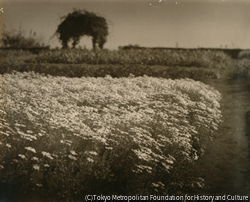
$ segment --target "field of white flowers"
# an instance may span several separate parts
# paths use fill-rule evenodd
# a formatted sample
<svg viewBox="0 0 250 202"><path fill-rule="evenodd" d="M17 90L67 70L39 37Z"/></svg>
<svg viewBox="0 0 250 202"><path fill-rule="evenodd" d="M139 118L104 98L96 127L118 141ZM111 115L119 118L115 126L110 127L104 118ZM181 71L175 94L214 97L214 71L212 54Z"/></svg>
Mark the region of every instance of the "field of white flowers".
<svg viewBox="0 0 250 202"><path fill-rule="evenodd" d="M183 188L187 183L184 178L188 173L189 165L193 165L202 154L205 146L221 120L220 103L221 95L211 87L202 83L188 79L173 80L149 77L143 77L113 78L109 76L102 78L72 78L44 76L32 72L26 73L17 73L1 75L0 112L1 116L0 153L0 164L2 197L11 198L11 193L24 197L37 197L49 199L55 198L59 200L79 199L86 194L165 194L177 189Z"/></svg>

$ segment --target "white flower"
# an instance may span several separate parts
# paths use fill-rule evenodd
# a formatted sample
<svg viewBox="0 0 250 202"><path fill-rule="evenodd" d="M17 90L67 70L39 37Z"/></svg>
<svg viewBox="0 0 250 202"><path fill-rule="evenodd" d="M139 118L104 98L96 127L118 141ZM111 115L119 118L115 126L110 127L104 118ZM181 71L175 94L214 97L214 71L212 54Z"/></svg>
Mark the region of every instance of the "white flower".
<svg viewBox="0 0 250 202"><path fill-rule="evenodd" d="M159 187L159 184L153 183L151 184L155 187Z"/></svg>
<svg viewBox="0 0 250 202"><path fill-rule="evenodd" d="M69 152L73 155L79 155L74 151L72 150Z"/></svg>
<svg viewBox="0 0 250 202"><path fill-rule="evenodd" d="M34 153L36 153L36 150L34 148L30 147L25 147L25 149Z"/></svg>
<svg viewBox="0 0 250 202"><path fill-rule="evenodd" d="M93 151L89 151L88 153L95 156L97 155L97 152Z"/></svg>
<svg viewBox="0 0 250 202"><path fill-rule="evenodd" d="M95 161L91 158L87 158L88 161L92 163Z"/></svg>
<svg viewBox="0 0 250 202"><path fill-rule="evenodd" d="M25 155L19 154L18 155L19 157L23 159L26 159Z"/></svg>
<svg viewBox="0 0 250 202"><path fill-rule="evenodd" d="M53 158L50 153L44 151L40 152L42 153L42 155L47 157L48 158L53 160Z"/></svg>
<svg viewBox="0 0 250 202"><path fill-rule="evenodd" d="M34 165L33 166L34 169L39 171L40 167L40 166L36 164Z"/></svg>
<svg viewBox="0 0 250 202"><path fill-rule="evenodd" d="M73 160L77 160L76 157L72 156L73 155L68 155L69 158Z"/></svg>
<svg viewBox="0 0 250 202"><path fill-rule="evenodd" d="M32 160L38 161L40 160L36 157L32 157Z"/></svg>

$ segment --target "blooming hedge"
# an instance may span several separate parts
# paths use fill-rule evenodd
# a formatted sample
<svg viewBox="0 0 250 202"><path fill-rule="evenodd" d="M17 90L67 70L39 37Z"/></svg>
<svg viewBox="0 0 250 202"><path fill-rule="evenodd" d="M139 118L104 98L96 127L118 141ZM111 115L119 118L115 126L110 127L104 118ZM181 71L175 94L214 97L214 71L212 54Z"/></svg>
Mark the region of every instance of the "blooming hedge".
<svg viewBox="0 0 250 202"><path fill-rule="evenodd" d="M146 77L113 78L109 76L102 78L73 78L43 76L31 72L25 73L5 74L1 76L1 95L0 104L1 122L0 163L2 196L11 198L10 190L16 190L20 197L30 196L51 199L80 199L86 194L155 194L166 193L183 188L185 184L185 176L189 168L202 154L206 144L212 133L216 130L221 119L221 113L219 109L220 94L210 86L188 79L175 80Z"/></svg>

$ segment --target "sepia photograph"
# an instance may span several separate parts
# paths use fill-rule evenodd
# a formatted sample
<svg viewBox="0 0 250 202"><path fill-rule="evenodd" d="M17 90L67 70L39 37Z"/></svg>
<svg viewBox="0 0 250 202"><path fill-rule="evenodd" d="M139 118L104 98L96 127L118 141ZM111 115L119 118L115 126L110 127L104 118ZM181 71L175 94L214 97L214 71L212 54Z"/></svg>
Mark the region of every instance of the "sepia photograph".
<svg viewBox="0 0 250 202"><path fill-rule="evenodd" d="M0 0L0 202L32 202L131 201L235 201L250 202L250 0Z"/></svg>

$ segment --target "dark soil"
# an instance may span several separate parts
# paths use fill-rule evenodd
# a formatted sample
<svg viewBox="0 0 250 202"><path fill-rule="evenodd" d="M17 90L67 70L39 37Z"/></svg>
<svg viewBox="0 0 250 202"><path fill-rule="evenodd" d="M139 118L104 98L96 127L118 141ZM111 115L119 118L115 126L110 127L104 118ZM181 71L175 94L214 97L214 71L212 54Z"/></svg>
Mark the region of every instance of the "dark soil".
<svg viewBox="0 0 250 202"><path fill-rule="evenodd" d="M249 149L250 137L250 89L242 79L236 79L232 80L230 76L232 72L233 67L229 67L223 74L221 79L209 80L204 82L212 86L221 93L223 97L221 101L221 109L223 117L223 121L220 126L218 131L214 135L213 139L208 146L204 155L198 162L198 167L195 173L196 176L200 176L204 179L205 187L202 189L198 189L190 194L211 195L250 195L250 153Z"/></svg>

